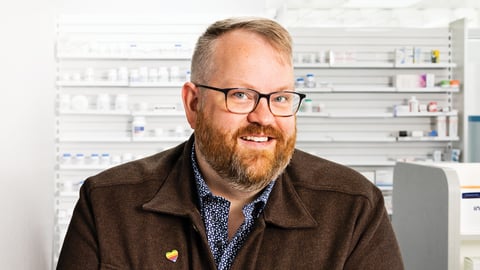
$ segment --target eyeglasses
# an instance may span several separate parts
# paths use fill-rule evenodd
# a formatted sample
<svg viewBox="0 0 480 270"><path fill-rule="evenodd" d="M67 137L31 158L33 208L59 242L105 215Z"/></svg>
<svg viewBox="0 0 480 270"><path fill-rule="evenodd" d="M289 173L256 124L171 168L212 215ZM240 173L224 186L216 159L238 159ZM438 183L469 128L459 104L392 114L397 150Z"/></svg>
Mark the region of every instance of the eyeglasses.
<svg viewBox="0 0 480 270"><path fill-rule="evenodd" d="M197 87L218 91L224 93L226 106L227 110L232 113L241 114L247 114L254 111L262 97L266 98L269 109L273 115L281 117L287 117L295 115L299 109L301 102L307 96L304 94L291 91L280 91L267 94L263 94L253 89L247 88L218 88L206 85L196 84Z"/></svg>

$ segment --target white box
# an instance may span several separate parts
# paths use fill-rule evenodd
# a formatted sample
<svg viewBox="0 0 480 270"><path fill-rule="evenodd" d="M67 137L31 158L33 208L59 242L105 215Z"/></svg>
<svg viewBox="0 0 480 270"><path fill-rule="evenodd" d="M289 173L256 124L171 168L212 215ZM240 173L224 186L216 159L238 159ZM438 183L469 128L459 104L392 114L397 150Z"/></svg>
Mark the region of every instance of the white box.
<svg viewBox="0 0 480 270"><path fill-rule="evenodd" d="M460 228L462 233L469 234L480 234L480 188L462 188L461 191L462 195L461 202L461 224Z"/></svg>
<svg viewBox="0 0 480 270"><path fill-rule="evenodd" d="M396 74L395 79L394 86L398 88L421 88L425 87L425 82L421 75L413 74Z"/></svg>
<svg viewBox="0 0 480 270"><path fill-rule="evenodd" d="M426 73L428 74L424 74L425 80L424 78L425 82L425 87L429 88L433 88L435 85L435 75L430 73Z"/></svg>

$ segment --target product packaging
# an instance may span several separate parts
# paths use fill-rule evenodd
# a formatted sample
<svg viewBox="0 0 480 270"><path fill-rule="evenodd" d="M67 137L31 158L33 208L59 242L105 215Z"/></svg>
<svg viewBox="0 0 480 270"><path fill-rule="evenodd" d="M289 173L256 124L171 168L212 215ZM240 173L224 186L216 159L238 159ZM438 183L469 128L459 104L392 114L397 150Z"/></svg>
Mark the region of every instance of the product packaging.
<svg viewBox="0 0 480 270"><path fill-rule="evenodd" d="M436 119L436 128L438 136L439 137L445 137L447 136L447 132L446 128L447 128L446 116L437 116Z"/></svg>
<svg viewBox="0 0 480 270"><path fill-rule="evenodd" d="M409 106L409 112L415 113L419 112L419 103L415 96L411 96L411 97L408 102Z"/></svg>

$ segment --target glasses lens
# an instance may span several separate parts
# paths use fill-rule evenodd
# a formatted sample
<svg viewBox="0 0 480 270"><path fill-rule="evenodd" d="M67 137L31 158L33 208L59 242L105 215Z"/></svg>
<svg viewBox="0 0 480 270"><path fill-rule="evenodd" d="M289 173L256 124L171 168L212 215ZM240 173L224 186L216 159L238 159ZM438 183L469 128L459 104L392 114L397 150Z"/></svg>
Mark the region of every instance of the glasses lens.
<svg viewBox="0 0 480 270"><path fill-rule="evenodd" d="M245 88L236 88L228 91L226 98L227 109L233 113L249 113L253 111L259 99L259 93L251 89ZM300 105L301 95L293 91L282 91L278 92L272 93L269 100L270 110L275 116L289 116L293 115L297 112Z"/></svg>
<svg viewBox="0 0 480 270"><path fill-rule="evenodd" d="M280 116L288 116L292 115L296 113L299 107L300 99L301 99L298 93L293 92L289 91L283 91L281 92L275 93L270 96L270 109L273 114Z"/></svg>
<svg viewBox="0 0 480 270"><path fill-rule="evenodd" d="M255 105L258 98L258 93L249 89L241 88L233 89L228 92L227 97L227 107L231 112L238 113L248 113L252 111Z"/></svg>

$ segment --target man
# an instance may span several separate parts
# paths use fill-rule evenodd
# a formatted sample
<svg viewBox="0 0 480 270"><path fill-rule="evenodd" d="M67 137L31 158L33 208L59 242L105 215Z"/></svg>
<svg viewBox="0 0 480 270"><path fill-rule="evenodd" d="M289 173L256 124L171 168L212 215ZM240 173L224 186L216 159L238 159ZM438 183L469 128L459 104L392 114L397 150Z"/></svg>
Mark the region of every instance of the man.
<svg viewBox="0 0 480 270"><path fill-rule="evenodd" d="M274 21L257 18L237 18L215 22L199 39L192 59L191 82L186 82L182 89L182 97L188 122L195 131L190 140L170 150L108 170L88 179L83 186L62 249L57 269L327 269L404 269L396 240L384 206L382 194L376 187L353 170L294 149L296 138L296 114L304 95L292 90L294 81L291 41L288 32Z"/></svg>

